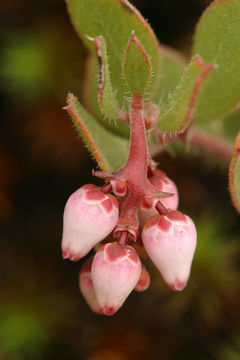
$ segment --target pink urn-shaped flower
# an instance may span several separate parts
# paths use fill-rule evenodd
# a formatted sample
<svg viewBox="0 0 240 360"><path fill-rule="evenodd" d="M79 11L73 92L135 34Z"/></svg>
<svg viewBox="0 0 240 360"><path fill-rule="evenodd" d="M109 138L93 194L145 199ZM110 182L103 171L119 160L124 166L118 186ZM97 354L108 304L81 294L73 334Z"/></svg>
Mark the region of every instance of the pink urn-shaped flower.
<svg viewBox="0 0 240 360"><path fill-rule="evenodd" d="M84 262L84 263L81 268L79 275L79 286L83 296L85 299L87 303L93 312L100 314L102 313L96 297L96 295L92 280L91 269L92 262L93 258L91 258Z"/></svg>
<svg viewBox="0 0 240 360"><path fill-rule="evenodd" d="M119 215L118 203L114 196L103 194L99 188L92 184L88 184L81 187L70 196L66 204L64 212L62 245L62 250L63 258L68 258L75 261L78 260L84 256L98 243L111 233L117 223Z"/></svg>
<svg viewBox="0 0 240 360"><path fill-rule="evenodd" d="M142 292L148 289L148 288L150 284L150 276L147 270L143 267L142 268L141 272L140 277L136 286L134 290L138 292Z"/></svg>
<svg viewBox="0 0 240 360"><path fill-rule="evenodd" d="M101 247L96 254L93 260L92 269L92 278L98 302L102 311L106 315L112 315L119 309L138 282L141 272L141 262L135 250L130 246L126 245L124 247L114 243L108 243Z"/></svg>
<svg viewBox="0 0 240 360"><path fill-rule="evenodd" d="M187 216L176 210L172 210L166 215L157 215L150 218L143 229L142 238L145 248L151 259L161 273L167 284L174 290L181 290L185 287L189 277L192 261L196 245L196 238L197 238L195 226L192 220Z"/></svg>
<svg viewBox="0 0 240 360"><path fill-rule="evenodd" d="M178 190L176 184L169 178L167 176L164 172L158 169L154 169L153 172L153 176L152 176L147 180L155 187L156 191L170 193L175 194L169 197L161 198L161 203L168 209L172 209L176 210L178 207L179 199ZM139 212L140 222L143 226L144 225L148 218L157 214L158 213L154 206L152 209L145 209L141 207Z"/></svg>

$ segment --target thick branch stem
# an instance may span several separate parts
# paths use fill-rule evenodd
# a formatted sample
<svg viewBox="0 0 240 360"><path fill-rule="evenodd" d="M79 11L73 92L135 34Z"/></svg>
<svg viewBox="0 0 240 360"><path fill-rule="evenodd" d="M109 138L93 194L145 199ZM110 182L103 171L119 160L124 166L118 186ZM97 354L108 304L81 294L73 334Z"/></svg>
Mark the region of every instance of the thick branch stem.
<svg viewBox="0 0 240 360"><path fill-rule="evenodd" d="M143 101L141 96L135 95L133 98L131 108L129 113L130 119L130 145L129 156L126 164L124 168L124 172L130 170L132 175L136 175L135 178L140 177L138 183L140 179L146 178L147 174L148 154L148 147L147 143L145 126L144 122L143 113Z"/></svg>
<svg viewBox="0 0 240 360"><path fill-rule="evenodd" d="M122 230L124 228L130 231L129 226L136 234L139 227L137 213L138 206L147 189L147 179L148 161L149 157L145 126L143 115L143 101L141 96L135 95L133 98L131 108L129 113L130 119L130 147L128 160L124 167L120 170L121 174L128 184L128 193L122 204L120 218L117 227Z"/></svg>

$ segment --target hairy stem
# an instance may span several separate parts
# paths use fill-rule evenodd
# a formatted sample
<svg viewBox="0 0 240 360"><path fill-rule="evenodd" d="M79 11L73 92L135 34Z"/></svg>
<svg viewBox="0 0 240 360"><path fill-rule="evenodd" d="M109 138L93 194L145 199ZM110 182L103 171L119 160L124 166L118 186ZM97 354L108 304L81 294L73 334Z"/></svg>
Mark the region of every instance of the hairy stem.
<svg viewBox="0 0 240 360"><path fill-rule="evenodd" d="M128 172L131 171L131 177L134 176L137 182L141 181L140 179L146 178L147 174L148 156L148 147L147 143L145 126L143 116L143 101L141 96L135 95L133 98L131 107L129 115L130 117L130 145L129 156L126 164L124 167L124 172ZM129 173L128 176L129 179Z"/></svg>
<svg viewBox="0 0 240 360"><path fill-rule="evenodd" d="M121 174L128 184L128 193L122 203L120 217L118 224L116 228L122 231L125 229L130 231L130 227L136 235L139 227L137 213L137 209L141 200L147 189L147 175L149 158L147 141L143 113L143 101L141 96L135 95L133 98L131 108L129 113L130 119L130 147L128 159L124 167L120 170Z"/></svg>

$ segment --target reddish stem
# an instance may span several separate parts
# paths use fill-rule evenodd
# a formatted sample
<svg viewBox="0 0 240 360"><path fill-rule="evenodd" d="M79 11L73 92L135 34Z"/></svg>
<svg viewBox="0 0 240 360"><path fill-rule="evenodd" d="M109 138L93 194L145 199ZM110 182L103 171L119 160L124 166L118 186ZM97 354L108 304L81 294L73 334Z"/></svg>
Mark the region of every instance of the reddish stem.
<svg viewBox="0 0 240 360"><path fill-rule="evenodd" d="M141 179L146 178L147 173L148 155L148 149L143 114L143 101L141 95L135 95L133 98L131 108L129 113L130 119L130 131L131 129L130 137L130 145L129 156L126 164L124 167L124 172L128 171L127 172L131 171L131 177L138 178L137 182L142 182L138 180ZM140 176L140 178L137 177Z"/></svg>
<svg viewBox="0 0 240 360"><path fill-rule="evenodd" d="M101 187L101 191L105 194L106 194L112 191L112 185L109 183L105 184L105 185Z"/></svg>
<svg viewBox="0 0 240 360"><path fill-rule="evenodd" d="M118 240L118 244L122 246L124 246L126 243L128 235L128 231L123 231L119 233L121 234L120 235Z"/></svg>
<svg viewBox="0 0 240 360"><path fill-rule="evenodd" d="M149 158L145 127L143 115L143 101L141 96L135 95L133 98L131 108L129 113L130 119L130 145L129 156L126 164L120 171L122 177L127 181L128 187L128 194L122 203L120 216L118 224L116 228L129 230L131 232L132 229L136 234L139 227L137 213L138 206L148 187L147 178L148 160Z"/></svg>
<svg viewBox="0 0 240 360"><path fill-rule="evenodd" d="M162 215L166 215L168 212L167 208L159 201L158 201L155 207L159 214Z"/></svg>
<svg viewBox="0 0 240 360"><path fill-rule="evenodd" d="M124 245L130 235L135 241L138 237L139 231L138 232L139 224L137 211L142 198L148 194L151 187L147 180L148 168L153 168L153 164L149 155L145 127L143 109L143 99L141 95L134 95L129 113L130 125L130 146L128 159L125 165L120 169L112 173L94 171L93 174L98 177L108 179L118 179L127 183L128 192L122 199L119 220L114 232L116 234L120 232L119 243ZM108 184L102 187L102 191L106 193L114 189Z"/></svg>

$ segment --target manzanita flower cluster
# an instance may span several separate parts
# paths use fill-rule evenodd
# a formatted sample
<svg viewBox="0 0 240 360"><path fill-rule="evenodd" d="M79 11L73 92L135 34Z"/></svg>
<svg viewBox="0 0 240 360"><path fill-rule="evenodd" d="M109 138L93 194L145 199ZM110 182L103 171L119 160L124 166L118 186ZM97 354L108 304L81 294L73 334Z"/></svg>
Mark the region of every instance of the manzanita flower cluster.
<svg viewBox="0 0 240 360"><path fill-rule="evenodd" d="M152 261L158 269L166 283L174 290L181 290L186 286L196 245L196 230L193 221L186 215L177 210L179 197L176 185L163 171L157 169L149 154L146 133L146 128L154 127L154 105L144 100L143 92L133 90L130 109L124 118L129 120L130 128L130 144L128 160L123 167L111 173L104 171L93 171L93 175L106 180L102 188L92 184L84 185L71 195L67 202L64 213L64 220L62 244L62 251L63 257L76 261L88 254L91 249L96 249L96 254L83 263L79 276L79 284L82 294L93 311L100 314L112 315L120 308L132 290L143 291L149 287L150 277L136 250L143 246ZM148 64L151 64L138 39L132 33L126 52L130 52L132 46L138 46Z"/></svg>

